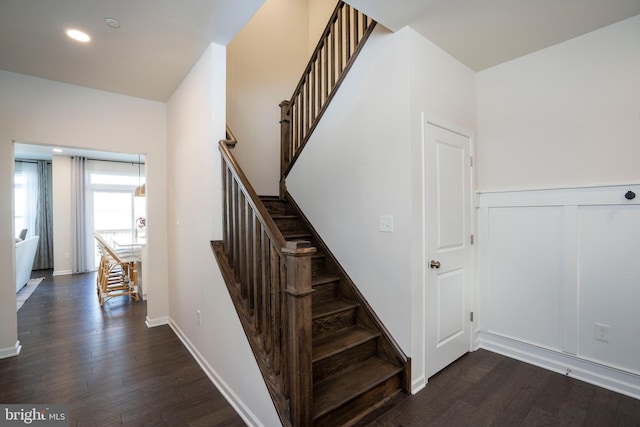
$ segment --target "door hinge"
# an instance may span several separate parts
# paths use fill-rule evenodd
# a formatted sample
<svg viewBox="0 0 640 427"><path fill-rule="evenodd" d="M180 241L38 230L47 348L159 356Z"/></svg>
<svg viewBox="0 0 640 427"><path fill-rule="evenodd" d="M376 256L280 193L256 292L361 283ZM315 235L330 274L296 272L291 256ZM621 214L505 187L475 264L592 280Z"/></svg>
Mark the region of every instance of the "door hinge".
<svg viewBox="0 0 640 427"><path fill-rule="evenodd" d="M473 233L470 237L470 244L473 245L474 245L474 237Z"/></svg>
<svg viewBox="0 0 640 427"><path fill-rule="evenodd" d="M472 312L470 312L470 321L473 322L474 318L474 313Z"/></svg>
<svg viewBox="0 0 640 427"><path fill-rule="evenodd" d="M473 158L474 157L470 156L470 167L473 167Z"/></svg>

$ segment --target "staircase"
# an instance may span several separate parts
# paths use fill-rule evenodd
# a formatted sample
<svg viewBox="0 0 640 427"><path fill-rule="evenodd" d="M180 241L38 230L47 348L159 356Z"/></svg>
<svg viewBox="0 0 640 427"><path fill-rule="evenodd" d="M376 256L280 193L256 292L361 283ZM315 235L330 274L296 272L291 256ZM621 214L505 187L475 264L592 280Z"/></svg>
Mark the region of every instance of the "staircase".
<svg viewBox="0 0 640 427"><path fill-rule="evenodd" d="M362 415L406 388L406 378L402 361L395 357L390 342L385 340L377 320L363 307L364 301L349 285L350 281L325 247L323 243L296 206L289 200L276 197L261 197L262 201L284 238L289 242L308 241L317 249L311 260L312 306L312 352L313 396L312 417L314 426L333 426L342 425Z"/></svg>
<svg viewBox="0 0 640 427"><path fill-rule="evenodd" d="M239 318L279 417L284 427L339 426L352 424L399 392L409 392L410 360L399 347L286 190L286 177L375 26L375 21L341 1L337 5L292 97L281 103L281 176L279 197L258 197L230 150L237 142L230 130L219 146L223 161L224 225L223 241L212 242L212 248Z"/></svg>

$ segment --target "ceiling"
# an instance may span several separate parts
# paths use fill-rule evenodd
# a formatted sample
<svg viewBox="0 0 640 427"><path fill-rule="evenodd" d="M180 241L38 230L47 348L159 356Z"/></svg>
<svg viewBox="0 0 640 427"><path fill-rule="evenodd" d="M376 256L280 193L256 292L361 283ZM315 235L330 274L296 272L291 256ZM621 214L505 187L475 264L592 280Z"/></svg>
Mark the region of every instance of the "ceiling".
<svg viewBox="0 0 640 427"><path fill-rule="evenodd" d="M43 78L162 102L166 102L188 72L211 42L226 45L266 0L51 0L0 0L0 69ZM393 31L410 26L473 70L478 71L561 42L630 17L640 14L640 0L347 0L351 4ZM50 159L53 147L16 143L16 158ZM63 154L129 162L137 161L137 155L67 149ZM71 26L91 34L92 42L82 45L67 38L64 31ZM105 22L105 18L118 19L120 28L112 28Z"/></svg>
<svg viewBox="0 0 640 427"><path fill-rule="evenodd" d="M145 155L121 153L100 151L66 147L56 147L38 144L33 144L26 142L20 142L16 141L14 145L14 158L17 160L51 160L54 155L68 156L69 157L76 156L85 157L89 159L112 161L131 163L145 162ZM61 152L54 152L53 149L61 150Z"/></svg>
<svg viewBox="0 0 640 427"><path fill-rule="evenodd" d="M258 9L265 0L54 0L0 0L0 69L112 92L163 102L167 101L184 77L211 42L226 45ZM394 31L409 25L472 69L478 71L585 33L640 13L640 0L347 0L353 5ZM89 33L93 41L82 45L67 38L63 31L71 26ZM121 23L119 29L106 25L105 18L115 18Z"/></svg>
<svg viewBox="0 0 640 427"><path fill-rule="evenodd" d="M184 77L212 41L225 46L258 9L264 0L36 0L0 0L0 69L62 82L163 102L167 101ZM90 43L84 44L73 41L66 36L65 30L72 27L79 29L93 37ZM112 28L105 22L105 18L114 18L120 22L120 28Z"/></svg>
<svg viewBox="0 0 640 427"><path fill-rule="evenodd" d="M640 0L393 0L347 0L353 5L393 31L408 25L473 70L479 71L584 34L633 16L640 14Z"/></svg>

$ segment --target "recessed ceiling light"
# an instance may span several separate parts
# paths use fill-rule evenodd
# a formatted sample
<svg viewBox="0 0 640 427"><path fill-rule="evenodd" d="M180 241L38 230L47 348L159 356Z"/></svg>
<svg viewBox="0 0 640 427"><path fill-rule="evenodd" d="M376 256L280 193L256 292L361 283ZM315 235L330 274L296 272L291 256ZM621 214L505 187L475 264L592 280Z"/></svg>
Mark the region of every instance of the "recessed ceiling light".
<svg viewBox="0 0 640 427"><path fill-rule="evenodd" d="M77 41L86 43L90 41L91 39L89 35L84 32L81 31L76 29L66 29L66 34L71 38Z"/></svg>
<svg viewBox="0 0 640 427"><path fill-rule="evenodd" d="M120 26L120 22L117 20L113 18L105 18L105 22L108 23L106 24L113 28L119 28Z"/></svg>
<svg viewBox="0 0 640 427"><path fill-rule="evenodd" d="M55 153L62 153L63 151L62 149L58 148L54 148L52 151Z"/></svg>

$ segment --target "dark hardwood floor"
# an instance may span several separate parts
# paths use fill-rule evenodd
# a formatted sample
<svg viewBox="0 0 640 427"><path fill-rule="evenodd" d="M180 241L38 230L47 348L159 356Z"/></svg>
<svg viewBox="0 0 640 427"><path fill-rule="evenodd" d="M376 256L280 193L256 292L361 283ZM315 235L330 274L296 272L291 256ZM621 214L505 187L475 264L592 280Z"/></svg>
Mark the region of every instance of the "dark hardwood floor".
<svg viewBox="0 0 640 427"><path fill-rule="evenodd" d="M399 395L361 421L357 426L397 427L420 426L592 426L640 426L640 401L572 378L484 350L467 354L430 379L427 387L414 396Z"/></svg>
<svg viewBox="0 0 640 427"><path fill-rule="evenodd" d="M98 304L94 273L69 276L46 277L18 313L18 334L22 347L21 354L17 357L0 360L0 403L49 403L70 404L72 426L110 426L123 424L133 426L242 426L246 425L211 382L168 325L148 329L145 324L146 303L133 301L125 297L110 299L102 309ZM43 277L42 272L34 272L33 277Z"/></svg>
<svg viewBox="0 0 640 427"><path fill-rule="evenodd" d="M136 303L126 298L113 298L100 309L95 291L95 275L47 277L18 313L19 338L23 347L19 357L0 360L0 403L63 403L71 406L71 426L244 426L243 421L215 388L170 328L165 326L148 329L144 323L146 309L144 301ZM399 395L360 421L357 426L603 426L640 426L640 401L558 374L483 350L478 350L465 356L432 378L427 387L415 396Z"/></svg>

